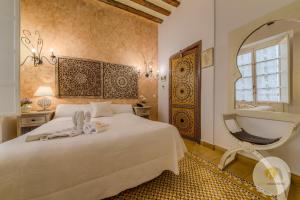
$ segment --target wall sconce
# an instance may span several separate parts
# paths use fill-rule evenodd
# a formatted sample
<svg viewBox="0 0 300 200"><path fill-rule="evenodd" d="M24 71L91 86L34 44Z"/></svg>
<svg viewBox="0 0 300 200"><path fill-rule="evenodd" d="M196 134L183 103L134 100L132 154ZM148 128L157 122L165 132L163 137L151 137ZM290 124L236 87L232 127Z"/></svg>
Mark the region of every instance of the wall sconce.
<svg viewBox="0 0 300 200"><path fill-rule="evenodd" d="M138 76L139 74L140 78L141 76L145 76L146 78L150 78L154 77L152 78L157 79L159 76L159 69L156 74L156 76L153 71L153 67L152 62L146 62L145 60L145 71L143 72L142 73L140 68L137 69Z"/></svg>
<svg viewBox="0 0 300 200"><path fill-rule="evenodd" d="M167 81L167 77L166 72L165 74L163 69L162 68L162 72L158 74L158 78L159 78L161 82L161 86L164 90L166 86L165 83Z"/></svg>
<svg viewBox="0 0 300 200"><path fill-rule="evenodd" d="M167 80L167 75L162 75L160 78L162 82L166 82Z"/></svg>
<svg viewBox="0 0 300 200"><path fill-rule="evenodd" d="M44 62L45 59L49 64L54 65L57 63L57 59L55 55L54 56L54 51L51 47L50 52L50 56L49 60L46 56L42 56L43 45L43 41L41 37L40 38L40 34L37 30L33 36L30 31L26 30L23 30L22 32L21 41L22 43L31 54L32 55L27 56L21 64L22 67L30 57L33 62L34 67L37 67L38 65L42 65ZM32 41L32 38L34 35L37 39L36 43L35 45Z"/></svg>
<svg viewBox="0 0 300 200"><path fill-rule="evenodd" d="M158 77L159 77L161 82L166 82L167 80L167 76L163 68L161 72L158 71Z"/></svg>
<svg viewBox="0 0 300 200"><path fill-rule="evenodd" d="M151 62L145 62L145 77L148 78L153 76L153 63Z"/></svg>

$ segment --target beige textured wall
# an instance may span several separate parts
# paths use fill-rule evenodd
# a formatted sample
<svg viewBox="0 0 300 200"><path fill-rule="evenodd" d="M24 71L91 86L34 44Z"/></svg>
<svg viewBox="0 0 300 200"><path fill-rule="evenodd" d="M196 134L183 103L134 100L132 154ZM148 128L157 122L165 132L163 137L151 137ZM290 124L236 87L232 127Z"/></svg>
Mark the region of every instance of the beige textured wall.
<svg viewBox="0 0 300 200"><path fill-rule="evenodd" d="M157 67L157 24L151 22L142 18L94 0L53 0L49 1L41 0L21 0L21 30L26 29L32 32L38 29L44 42L44 49L42 55L50 55L49 49L53 47L56 55L93 59L108 62L135 66L144 69L144 63L145 59L153 62L155 72ZM33 95L36 89L41 85L50 85L55 92L55 67L47 63L36 68L33 67L31 61L27 61L21 68L21 98L27 97L32 98L36 101ZM153 79L140 78L139 83L139 95L144 95L152 106L152 119L157 119L157 81ZM87 103L96 99L61 99L53 98L54 102L53 109L57 103ZM137 100L111 100L115 103L135 103ZM25 48L21 46L21 63L28 53ZM34 109L38 108L34 102ZM100 98L96 101L103 101Z"/></svg>
<svg viewBox="0 0 300 200"><path fill-rule="evenodd" d="M170 56L190 45L202 39L202 49L203 51L214 46L214 1L210 0L182 0L179 8L175 9L172 13L159 27L159 63L160 71L168 75L169 70L169 60ZM201 121L197 122L201 124L201 140L206 142L213 143L213 134L214 110L213 106L214 102L214 67L210 67L202 70L201 81ZM165 122L169 122L169 79L165 82L160 82L158 91L159 95L158 101L159 107L159 119Z"/></svg>

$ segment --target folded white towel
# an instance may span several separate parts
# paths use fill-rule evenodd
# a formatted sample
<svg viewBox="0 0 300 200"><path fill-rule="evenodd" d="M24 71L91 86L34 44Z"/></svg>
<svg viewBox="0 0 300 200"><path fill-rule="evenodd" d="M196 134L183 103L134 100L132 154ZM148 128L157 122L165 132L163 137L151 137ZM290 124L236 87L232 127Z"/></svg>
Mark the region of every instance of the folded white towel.
<svg viewBox="0 0 300 200"><path fill-rule="evenodd" d="M92 122L88 123L85 123L83 130L84 133L87 134L99 133L104 131L107 130L107 129L109 125L104 123L98 122Z"/></svg>
<svg viewBox="0 0 300 200"><path fill-rule="evenodd" d="M68 132L56 133L48 135L46 138L45 138L41 140L46 140L58 138L65 137L74 137L82 134L75 131L71 131L73 132Z"/></svg>
<svg viewBox="0 0 300 200"><path fill-rule="evenodd" d="M78 112L75 112L72 118L73 119L74 127L70 129L66 129L62 130L52 133L44 133L36 135L28 135L26 138L26 142L29 142L39 140L48 140L57 138L70 137L74 137L83 134L88 134L99 133L104 131L107 130L107 129L109 125L104 123L98 122L91 122L91 116L90 112L76 111Z"/></svg>
<svg viewBox="0 0 300 200"><path fill-rule="evenodd" d="M44 133L36 135L28 135L26 138L26 142L28 142L40 140L46 140L58 138L65 137L72 137L77 136L82 134L72 129L65 129L63 130L52 133Z"/></svg>
<svg viewBox="0 0 300 200"><path fill-rule="evenodd" d="M97 134L98 133L102 132L108 129L109 125L105 123L98 122L96 123L95 124Z"/></svg>

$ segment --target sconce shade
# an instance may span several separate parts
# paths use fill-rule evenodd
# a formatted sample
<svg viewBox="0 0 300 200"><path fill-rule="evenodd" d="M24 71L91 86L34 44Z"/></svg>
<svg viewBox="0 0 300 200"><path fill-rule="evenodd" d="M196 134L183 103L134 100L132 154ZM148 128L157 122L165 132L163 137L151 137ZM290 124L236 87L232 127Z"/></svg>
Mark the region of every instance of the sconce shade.
<svg viewBox="0 0 300 200"><path fill-rule="evenodd" d="M40 86L34 94L34 96L39 97L49 96L53 96L53 92L51 88L46 86Z"/></svg>

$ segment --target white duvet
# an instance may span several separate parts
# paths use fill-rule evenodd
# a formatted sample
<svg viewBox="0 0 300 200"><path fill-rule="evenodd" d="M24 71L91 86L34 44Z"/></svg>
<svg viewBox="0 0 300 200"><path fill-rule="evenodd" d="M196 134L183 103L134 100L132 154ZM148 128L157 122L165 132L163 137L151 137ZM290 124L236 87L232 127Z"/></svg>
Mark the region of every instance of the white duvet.
<svg viewBox="0 0 300 200"><path fill-rule="evenodd" d="M109 124L108 130L99 134L83 135L71 138L67 138L45 141L25 142L26 135L20 137L0 145L0 199L7 200L47 199L62 200L66 200L70 199L75 200L95 200L113 196L126 189L131 188L150 180L158 176L165 170L170 170L177 174L179 173L178 162L184 155L186 148L175 127L168 124L147 120L131 114L122 113L109 117L94 119ZM27 134L37 134L59 130L72 127L72 122L71 118L57 118Z"/></svg>

